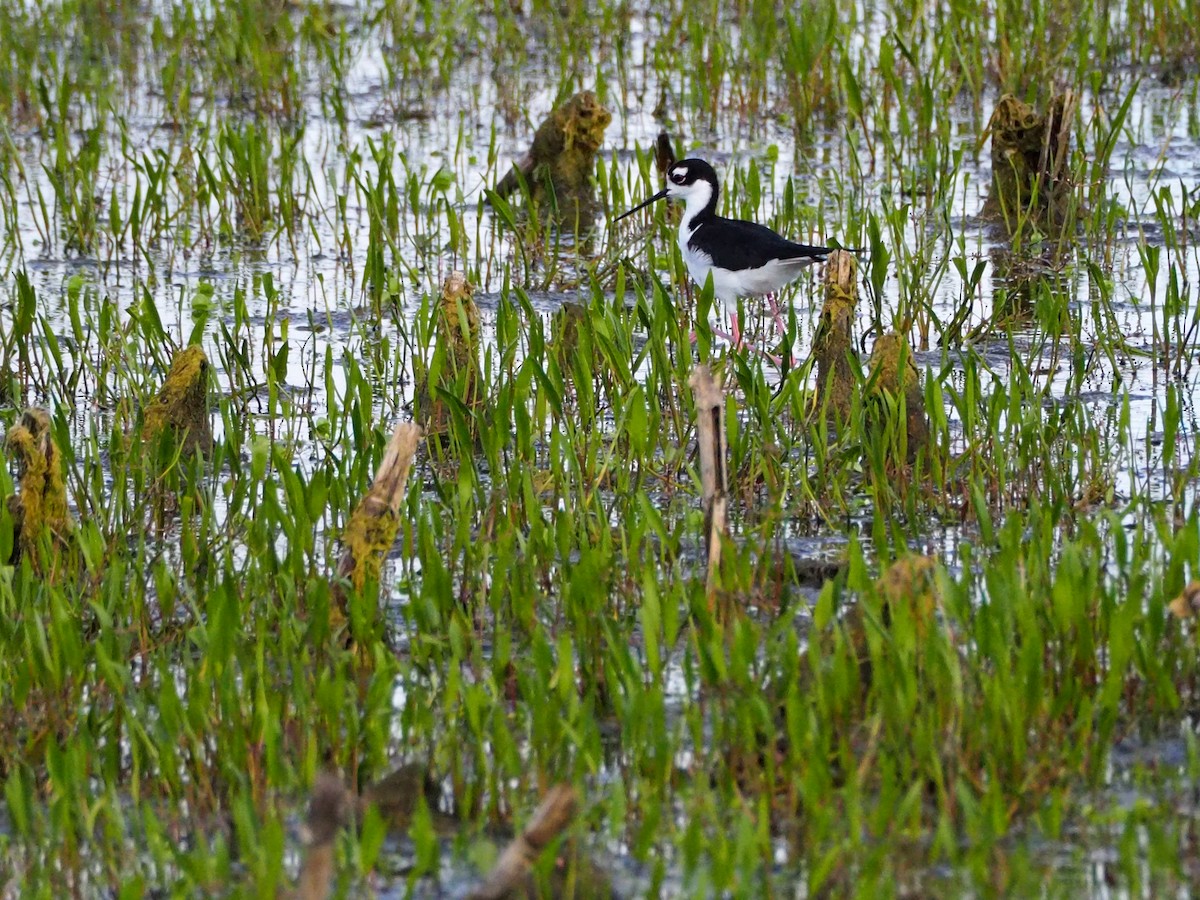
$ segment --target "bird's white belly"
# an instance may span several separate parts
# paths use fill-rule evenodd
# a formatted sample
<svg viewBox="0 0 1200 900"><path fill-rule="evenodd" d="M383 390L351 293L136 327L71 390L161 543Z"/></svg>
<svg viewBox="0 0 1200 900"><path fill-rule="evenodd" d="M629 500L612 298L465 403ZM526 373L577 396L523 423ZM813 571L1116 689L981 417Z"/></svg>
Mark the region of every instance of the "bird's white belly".
<svg viewBox="0 0 1200 900"><path fill-rule="evenodd" d="M680 231L679 244L684 261L691 277L696 284L703 288L711 271L715 298L724 303L733 303L739 297L758 296L773 293L799 276L807 261L795 260L782 261L774 260L760 267L741 270L731 270L714 266L710 255L689 246L690 233Z"/></svg>

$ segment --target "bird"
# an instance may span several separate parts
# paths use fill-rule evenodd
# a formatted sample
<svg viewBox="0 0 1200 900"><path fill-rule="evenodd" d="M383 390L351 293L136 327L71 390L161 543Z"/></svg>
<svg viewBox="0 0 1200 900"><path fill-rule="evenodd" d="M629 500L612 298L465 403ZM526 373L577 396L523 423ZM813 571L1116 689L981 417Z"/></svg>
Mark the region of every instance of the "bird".
<svg viewBox="0 0 1200 900"><path fill-rule="evenodd" d="M785 330L783 318L775 299L777 291L800 276L807 267L826 260L835 248L802 244L790 241L763 224L718 216L719 181L716 172L706 160L689 157L668 167L666 187L643 202L614 219L615 223L662 199L682 200L686 206L678 228L678 243L690 277L702 287L711 273L715 298L725 304L734 304L739 297L767 296L774 321L782 334ZM732 316L732 335L718 334L738 346L742 344L736 311Z"/></svg>

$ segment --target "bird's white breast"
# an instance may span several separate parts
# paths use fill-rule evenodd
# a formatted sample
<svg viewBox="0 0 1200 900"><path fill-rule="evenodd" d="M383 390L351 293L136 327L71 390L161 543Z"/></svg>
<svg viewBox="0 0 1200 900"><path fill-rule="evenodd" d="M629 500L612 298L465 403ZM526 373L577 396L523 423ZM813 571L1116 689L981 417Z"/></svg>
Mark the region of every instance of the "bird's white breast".
<svg viewBox="0 0 1200 900"><path fill-rule="evenodd" d="M690 239L695 230L686 228L686 224L680 224L678 236L678 243L684 262L693 281L699 286L703 287L706 283L709 271L713 269L712 257L707 253L690 246ZM724 301L736 299L736 294L732 299L722 296L717 284L717 272L722 270L715 270L714 275L714 292L718 299Z"/></svg>

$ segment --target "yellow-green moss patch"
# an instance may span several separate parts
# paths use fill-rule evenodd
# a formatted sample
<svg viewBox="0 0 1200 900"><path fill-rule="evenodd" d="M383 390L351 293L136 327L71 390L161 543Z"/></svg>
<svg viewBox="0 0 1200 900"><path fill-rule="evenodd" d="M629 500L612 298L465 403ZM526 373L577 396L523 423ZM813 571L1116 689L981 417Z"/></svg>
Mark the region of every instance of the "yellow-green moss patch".
<svg viewBox="0 0 1200 900"><path fill-rule="evenodd" d="M173 435L185 455L189 455L197 449L206 454L211 449L213 440L208 408L209 362L200 346L192 346L176 353L164 385L156 398L145 410L144 434L147 441L155 441L168 432Z"/></svg>
<svg viewBox="0 0 1200 900"><path fill-rule="evenodd" d="M18 483L18 493L7 501L14 521L16 532L11 562L15 563L23 553L37 560L38 543L44 530L49 530L54 546L62 546L72 525L68 508L60 452L53 438L51 418L44 409L30 409L23 414L18 424L9 431L5 444L7 452L15 467Z"/></svg>
<svg viewBox="0 0 1200 900"><path fill-rule="evenodd" d="M912 350L904 336L894 331L879 337L873 348L868 367L872 396L878 399L886 398L889 402L876 405L876 409L889 410L898 408L900 396L904 398L905 419L907 439L907 457L911 461L919 450L927 446L929 438L929 426L919 372L914 362Z"/></svg>

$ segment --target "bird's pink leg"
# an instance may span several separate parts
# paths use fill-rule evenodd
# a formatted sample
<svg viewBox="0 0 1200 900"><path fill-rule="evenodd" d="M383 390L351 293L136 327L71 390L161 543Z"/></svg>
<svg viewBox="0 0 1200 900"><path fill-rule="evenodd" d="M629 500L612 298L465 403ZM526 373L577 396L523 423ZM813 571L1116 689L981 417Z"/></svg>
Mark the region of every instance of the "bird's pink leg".
<svg viewBox="0 0 1200 900"><path fill-rule="evenodd" d="M786 322L777 301L776 292L771 292L766 295L768 306L780 335L786 334Z"/></svg>
<svg viewBox="0 0 1200 900"><path fill-rule="evenodd" d="M714 327L711 332L717 337L729 342L734 349L742 349L744 346L743 338L737 314L735 311L731 316L731 332L726 332Z"/></svg>
<svg viewBox="0 0 1200 900"><path fill-rule="evenodd" d="M730 343L732 349L736 351L751 349L744 339L737 313L732 313L731 318L731 331L726 332L714 327L712 331L713 335ZM752 348L776 366L781 366L783 361L782 357L771 353L764 348ZM695 344L696 338L694 330L691 335L691 341Z"/></svg>

